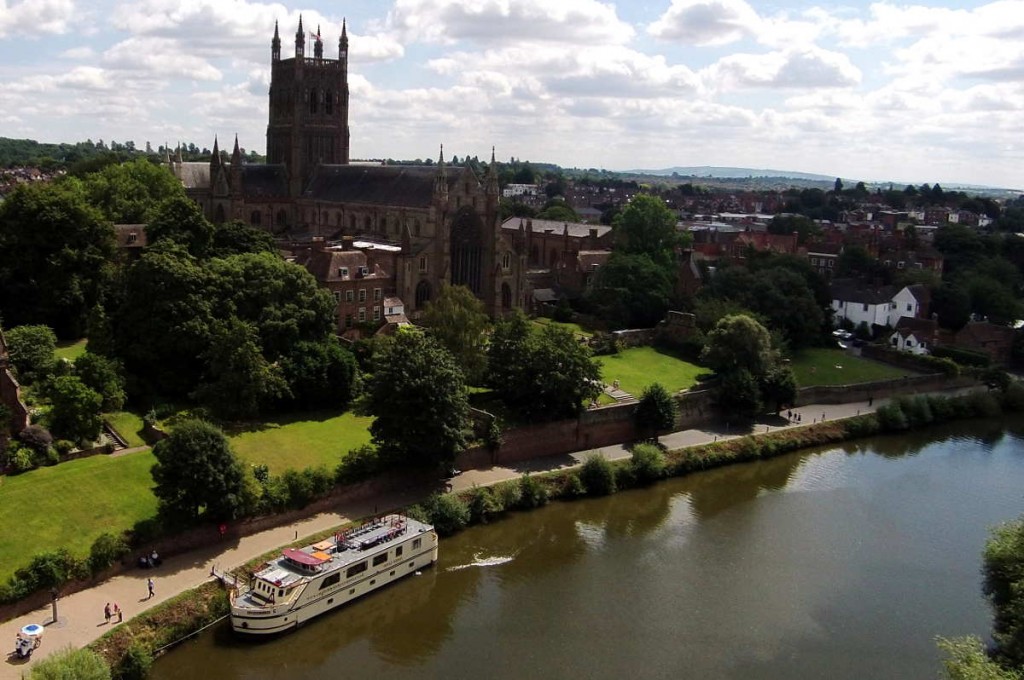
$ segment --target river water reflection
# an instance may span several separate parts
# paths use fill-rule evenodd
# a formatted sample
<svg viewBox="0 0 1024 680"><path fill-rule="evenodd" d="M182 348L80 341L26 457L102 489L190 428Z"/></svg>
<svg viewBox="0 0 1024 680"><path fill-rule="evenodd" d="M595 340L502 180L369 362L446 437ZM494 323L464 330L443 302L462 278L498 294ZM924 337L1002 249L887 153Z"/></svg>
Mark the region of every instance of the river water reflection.
<svg viewBox="0 0 1024 680"><path fill-rule="evenodd" d="M224 626L172 652L154 666L153 678L286 679L451 677L456 678L935 678L939 667L935 635L988 634L991 618L980 592L980 555L989 526L1024 513L1024 422L960 424L906 436L877 438L704 473L601 499L553 505L469 530L441 542L439 565L275 640L261 643L239 642Z"/></svg>

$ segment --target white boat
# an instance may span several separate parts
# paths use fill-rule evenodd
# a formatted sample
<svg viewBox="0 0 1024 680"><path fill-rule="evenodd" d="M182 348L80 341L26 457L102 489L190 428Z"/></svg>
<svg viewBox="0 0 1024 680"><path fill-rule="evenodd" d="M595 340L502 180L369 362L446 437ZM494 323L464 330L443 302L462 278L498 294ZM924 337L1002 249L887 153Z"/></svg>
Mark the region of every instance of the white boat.
<svg viewBox="0 0 1024 680"><path fill-rule="evenodd" d="M257 635L276 634L296 627L315 617L432 564L438 559L438 537L432 526L401 515L388 515L301 549L290 548L253 575L248 584L231 590L231 623L236 632Z"/></svg>

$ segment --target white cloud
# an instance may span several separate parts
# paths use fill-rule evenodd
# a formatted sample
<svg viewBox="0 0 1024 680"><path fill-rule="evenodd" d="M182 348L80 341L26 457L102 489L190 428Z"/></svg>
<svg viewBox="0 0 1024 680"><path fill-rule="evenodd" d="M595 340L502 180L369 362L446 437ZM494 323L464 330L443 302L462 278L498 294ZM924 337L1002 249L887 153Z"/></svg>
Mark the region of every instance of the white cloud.
<svg viewBox="0 0 1024 680"><path fill-rule="evenodd" d="M221 72L204 59L182 51L176 41L164 38L145 37L125 40L105 51L102 56L102 63L106 66L123 71L142 72L154 78L180 78L196 80L216 81L222 78Z"/></svg>
<svg viewBox="0 0 1024 680"><path fill-rule="evenodd" d="M74 0L26 0L7 2L7 0L0 0L0 39L10 34L33 37L40 33L55 34L65 34L75 14Z"/></svg>
<svg viewBox="0 0 1024 680"><path fill-rule="evenodd" d="M406 42L414 41L452 43L461 39L491 43L554 42L580 44L604 43L619 44L627 42L634 34L633 28L618 18L614 6L592 0L413 0L396 0L388 15L385 26L396 33Z"/></svg>
<svg viewBox="0 0 1024 680"><path fill-rule="evenodd" d="M95 50L88 46L78 46L80 47L71 48L60 53L60 56L67 59L80 60L90 59L96 56Z"/></svg>
<svg viewBox="0 0 1024 680"><path fill-rule="evenodd" d="M857 85L861 80L861 71L843 54L812 47L804 47L790 50L776 51L763 54L749 54L739 53L724 57L701 73L709 87L725 91L749 88L798 89L847 87Z"/></svg>
<svg viewBox="0 0 1024 680"><path fill-rule="evenodd" d="M658 38L702 46L713 45L723 45L756 35L760 31L761 20L756 11L744 0L673 0L672 4L662 16L648 27L648 32Z"/></svg>

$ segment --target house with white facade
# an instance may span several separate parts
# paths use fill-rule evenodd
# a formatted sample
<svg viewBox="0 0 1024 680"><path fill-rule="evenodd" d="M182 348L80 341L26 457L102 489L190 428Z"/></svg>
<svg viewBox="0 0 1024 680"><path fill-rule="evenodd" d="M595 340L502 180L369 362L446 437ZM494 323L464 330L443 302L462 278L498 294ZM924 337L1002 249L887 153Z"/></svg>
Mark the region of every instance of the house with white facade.
<svg viewBox="0 0 1024 680"><path fill-rule="evenodd" d="M921 355L929 354L937 341L938 337L938 328L936 320L915 318L904 316L898 320L890 337L890 343L895 349Z"/></svg>
<svg viewBox="0 0 1024 680"><path fill-rule="evenodd" d="M901 317L921 318L927 315L930 299L926 286L919 284L900 288L895 286L871 286L853 279L836 279L830 285L835 324L846 318L855 327L863 322L869 326L894 327Z"/></svg>

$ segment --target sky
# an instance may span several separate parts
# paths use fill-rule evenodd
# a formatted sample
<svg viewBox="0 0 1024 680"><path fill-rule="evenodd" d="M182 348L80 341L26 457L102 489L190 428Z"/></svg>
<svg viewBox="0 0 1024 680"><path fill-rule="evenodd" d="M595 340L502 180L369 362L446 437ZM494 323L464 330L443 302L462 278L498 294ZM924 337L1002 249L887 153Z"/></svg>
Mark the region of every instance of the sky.
<svg viewBox="0 0 1024 680"><path fill-rule="evenodd" d="M343 18L350 38L350 123L352 158L436 158L443 143L446 155L509 159L613 170L709 165L792 170L858 180L1024 187L1024 0L898 3L711 0L319 0L291 5L242 0L0 0L0 135L49 142L96 140L174 145L179 140L211 148L215 134L229 147L237 133L242 148L265 152L271 40L275 21L280 23L283 59L292 57L300 13L307 31L320 29L326 57L335 58Z"/></svg>

